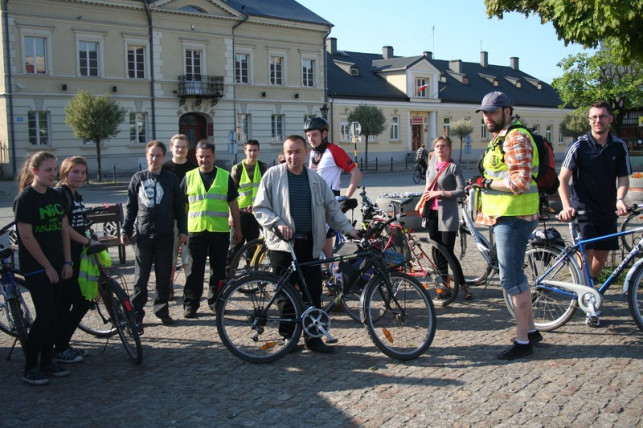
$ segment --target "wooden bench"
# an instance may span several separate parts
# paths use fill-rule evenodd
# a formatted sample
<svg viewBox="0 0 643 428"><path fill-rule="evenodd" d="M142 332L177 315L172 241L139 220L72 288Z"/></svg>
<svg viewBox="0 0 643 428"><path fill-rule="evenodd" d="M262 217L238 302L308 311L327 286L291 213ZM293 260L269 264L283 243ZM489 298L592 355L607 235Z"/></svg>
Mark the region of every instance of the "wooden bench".
<svg viewBox="0 0 643 428"><path fill-rule="evenodd" d="M126 257L125 246L121 244L120 240L121 230L121 226L124 219L123 212L123 208L121 203L116 204L94 207L88 209L86 214L88 219L92 224L92 228L96 234L98 239L101 243L110 247L115 245L118 249L119 262L122 264L126 263Z"/></svg>

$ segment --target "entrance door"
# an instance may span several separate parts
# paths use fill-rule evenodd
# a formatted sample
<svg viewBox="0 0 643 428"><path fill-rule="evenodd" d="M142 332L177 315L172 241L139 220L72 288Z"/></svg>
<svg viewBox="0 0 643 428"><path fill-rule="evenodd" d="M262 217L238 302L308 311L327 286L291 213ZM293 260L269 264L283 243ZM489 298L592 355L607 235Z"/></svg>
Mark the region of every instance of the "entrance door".
<svg viewBox="0 0 643 428"><path fill-rule="evenodd" d="M422 144L422 125L412 125L412 151L417 151L420 147Z"/></svg>
<svg viewBox="0 0 643 428"><path fill-rule="evenodd" d="M198 115L189 113L182 116L179 121L179 133L186 135L189 141L188 159L196 164L195 148L198 141L207 138L207 123L204 117Z"/></svg>

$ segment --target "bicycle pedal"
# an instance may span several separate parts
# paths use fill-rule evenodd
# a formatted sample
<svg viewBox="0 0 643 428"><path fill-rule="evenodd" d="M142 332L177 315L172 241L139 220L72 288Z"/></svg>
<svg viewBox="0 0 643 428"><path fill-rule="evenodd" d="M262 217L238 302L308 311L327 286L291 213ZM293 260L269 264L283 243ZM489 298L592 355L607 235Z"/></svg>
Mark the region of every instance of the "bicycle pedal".
<svg viewBox="0 0 643 428"><path fill-rule="evenodd" d="M586 319L586 325L590 327L599 327L600 325L600 321L599 317L595 316L588 316Z"/></svg>

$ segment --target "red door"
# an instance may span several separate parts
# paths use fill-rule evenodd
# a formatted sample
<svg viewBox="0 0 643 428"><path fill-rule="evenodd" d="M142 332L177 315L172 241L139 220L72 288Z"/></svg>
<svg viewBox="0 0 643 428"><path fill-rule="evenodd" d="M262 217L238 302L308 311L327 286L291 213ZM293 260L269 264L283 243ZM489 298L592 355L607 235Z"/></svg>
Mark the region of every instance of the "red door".
<svg viewBox="0 0 643 428"><path fill-rule="evenodd" d="M422 125L412 125L412 151L417 151L421 145L422 143Z"/></svg>
<svg viewBox="0 0 643 428"><path fill-rule="evenodd" d="M198 115L189 113L182 116L179 121L179 133L186 135L188 138L190 147L188 153L188 159L196 164L195 148L198 141L207 138L207 123L204 117Z"/></svg>

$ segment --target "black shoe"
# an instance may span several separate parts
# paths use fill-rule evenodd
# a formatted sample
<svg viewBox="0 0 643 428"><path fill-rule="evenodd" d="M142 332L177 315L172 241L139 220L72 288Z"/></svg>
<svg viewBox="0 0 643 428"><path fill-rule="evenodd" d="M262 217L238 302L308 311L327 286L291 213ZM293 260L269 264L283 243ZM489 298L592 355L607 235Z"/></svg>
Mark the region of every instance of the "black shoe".
<svg viewBox="0 0 643 428"><path fill-rule="evenodd" d="M172 325L176 323L176 321L168 315L164 315L164 316L159 317L163 325Z"/></svg>
<svg viewBox="0 0 643 428"><path fill-rule="evenodd" d="M533 345L542 341L543 337L537 329L535 332L528 332L528 336L529 344Z"/></svg>
<svg viewBox="0 0 643 428"><path fill-rule="evenodd" d="M197 316L197 310L191 307L185 307L184 310L184 318L196 318Z"/></svg>
<svg viewBox="0 0 643 428"><path fill-rule="evenodd" d="M512 347L498 354L496 358L503 360L512 360L529 356L533 353L533 349L531 344L520 344L515 341Z"/></svg>
<svg viewBox="0 0 643 428"><path fill-rule="evenodd" d="M334 352L334 348L325 344L320 338L314 338L307 341L306 346L310 351L315 352L327 354Z"/></svg>

